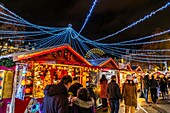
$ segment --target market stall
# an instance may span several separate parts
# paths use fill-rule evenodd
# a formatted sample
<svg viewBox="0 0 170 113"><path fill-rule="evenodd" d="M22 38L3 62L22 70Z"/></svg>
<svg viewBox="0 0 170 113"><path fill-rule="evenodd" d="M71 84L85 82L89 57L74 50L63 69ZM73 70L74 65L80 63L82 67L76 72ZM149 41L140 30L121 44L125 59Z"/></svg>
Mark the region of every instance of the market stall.
<svg viewBox="0 0 170 113"><path fill-rule="evenodd" d="M166 75L168 82L168 87L170 87L170 71L169 69L166 73Z"/></svg>
<svg viewBox="0 0 170 113"><path fill-rule="evenodd" d="M35 98L39 101L40 105L45 94L43 92L46 85L50 84L54 84L58 83L62 76L67 75L67 74L72 76L73 78L76 77L79 79L81 84L85 87L91 83L92 79L90 73L93 72L97 73L98 71L98 67L93 66L73 49L68 45L62 45L60 46L47 48L28 52L24 52L13 56L14 61L15 61L20 64L21 63L25 65L26 64L27 65L26 69L26 73L22 72L23 73L22 75L24 79L21 80L21 85L25 85L24 90L25 96L23 104L25 102L29 103L30 97ZM25 106L22 107L23 103L20 103L20 111L25 110ZM18 109L17 106L15 106L15 111L19 110Z"/></svg>
<svg viewBox="0 0 170 113"><path fill-rule="evenodd" d="M142 89L142 85L140 84L142 84L142 80L144 76L144 73L141 67L139 66L134 65L132 66L131 67L133 71L134 82L137 83L138 83L138 91Z"/></svg>
<svg viewBox="0 0 170 113"><path fill-rule="evenodd" d="M97 79L96 84L97 85L96 88L96 104L97 108L99 106L101 106L101 99L99 97L99 90L100 92L99 81L100 79L103 74L107 76L106 77L109 83L111 79L112 74L113 75L116 75L117 77L117 82L118 84L120 80L119 77L119 72L117 64L116 64L112 58L101 58L97 59L93 59L87 60L94 66L98 66L100 67L98 75L96 75Z"/></svg>
<svg viewBox="0 0 170 113"><path fill-rule="evenodd" d="M10 104L12 94L12 90L13 86L12 87L13 83L13 75L15 67L8 68L4 66L0 66L0 109L1 113L6 113L6 109L9 102Z"/></svg>
<svg viewBox="0 0 170 113"><path fill-rule="evenodd" d="M154 75L154 78L158 80L158 79L164 77L162 76L166 76L167 75L163 72L161 71L158 71L154 72L150 74L150 79L152 75L153 77Z"/></svg>
<svg viewBox="0 0 170 113"><path fill-rule="evenodd" d="M123 85L122 87L123 84L126 80L126 75L129 74L133 74L133 71L130 65L131 64L127 64L119 63L119 74L120 78L119 76L120 80L120 84L118 85L120 85L120 89L122 89Z"/></svg>

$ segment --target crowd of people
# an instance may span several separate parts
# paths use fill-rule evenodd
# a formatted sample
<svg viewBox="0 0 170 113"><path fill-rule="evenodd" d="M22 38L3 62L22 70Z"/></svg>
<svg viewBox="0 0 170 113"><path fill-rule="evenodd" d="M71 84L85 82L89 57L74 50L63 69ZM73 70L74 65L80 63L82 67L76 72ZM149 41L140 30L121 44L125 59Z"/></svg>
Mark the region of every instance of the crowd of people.
<svg viewBox="0 0 170 113"><path fill-rule="evenodd" d="M95 102L92 96L87 88L83 88L83 86L76 80L75 79L73 85L72 83L73 81L71 76L67 75L63 76L59 83L55 85L56 84L51 85L47 85L44 91L45 96L43 101L42 108L42 113L94 113L95 111Z"/></svg>
<svg viewBox="0 0 170 113"><path fill-rule="evenodd" d="M125 113L133 113L135 112L135 108L137 105L137 83L134 82L133 77L131 74L129 74L126 76L126 80L124 84L123 85L122 91L120 91L119 83L118 85L116 82L116 77L114 74L111 78L111 81L108 83L105 75L102 75L102 78L100 80L100 85L101 89L100 93L100 97L102 100L102 107L103 111L107 111L108 109L108 104L107 100L109 101L110 109L111 110L110 113L118 113L119 111L120 101L124 100L125 108Z"/></svg>
<svg viewBox="0 0 170 113"><path fill-rule="evenodd" d="M64 76L63 76L61 80L58 84L54 85L47 85L44 91L45 96L43 101L42 110L43 113L94 113L96 112L95 108L96 98L95 100L95 95L91 88L85 88L81 85L77 79L72 79L72 77L68 75ZM107 80L105 75L102 75L101 79L100 80L100 97L102 101L102 110L105 111L109 111L108 107L110 107L110 113L118 113L119 111L120 102L124 99L125 109L125 113L135 113L135 108L137 107L137 103L138 87L137 89L138 83L134 82L134 78L132 74L127 74L126 76L126 80L123 85L122 89L121 91L119 85L116 81L116 77L114 74L111 78L111 80L108 84L108 80ZM157 100L159 95L159 90L161 91L163 100L164 99L166 99L167 87L167 80L165 76L164 77L157 80L152 76L151 75L151 80L149 75L145 75L142 79L141 86L142 84L141 90L142 94L143 94L146 101L148 104L148 93L150 90L151 94L152 100L155 104Z"/></svg>
<svg viewBox="0 0 170 113"><path fill-rule="evenodd" d="M157 103L157 100L159 96L159 95L161 91L162 99L167 99L168 89L168 81L166 77L166 75L164 75L164 76L160 78L161 77L157 77L157 80L154 75L151 76L151 80L149 75L145 75L142 81L142 92L144 96L146 102L148 103L148 94L150 90L152 101L155 103Z"/></svg>

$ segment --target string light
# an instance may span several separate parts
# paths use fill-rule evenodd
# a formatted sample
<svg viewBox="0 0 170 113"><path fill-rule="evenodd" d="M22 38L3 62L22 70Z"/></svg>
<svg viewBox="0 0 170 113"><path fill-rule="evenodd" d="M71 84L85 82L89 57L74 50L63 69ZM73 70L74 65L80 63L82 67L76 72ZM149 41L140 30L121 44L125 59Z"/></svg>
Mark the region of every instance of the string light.
<svg viewBox="0 0 170 113"><path fill-rule="evenodd" d="M79 32L79 34L82 32L89 19L94 8L97 2L97 0L94 0L93 4L89 12L89 13L86 18L84 23Z"/></svg>
<svg viewBox="0 0 170 113"><path fill-rule="evenodd" d="M142 40L147 39L158 36L165 34L170 32L170 29L167 30L162 32L161 32L148 36L136 39L127 41L123 41L118 43L119 44L127 43L134 42Z"/></svg>
<svg viewBox="0 0 170 113"><path fill-rule="evenodd" d="M155 61L157 62L152 61L148 61L138 60L130 58L131 59L127 59L131 61L142 62L150 64L152 63L155 64L161 64L162 63L163 64L165 62L159 62Z"/></svg>
<svg viewBox="0 0 170 113"><path fill-rule="evenodd" d="M124 44L119 44L116 46L123 46L136 45L140 45L149 44L160 43L170 41L170 39L166 39L164 40L160 40L147 42L136 43Z"/></svg>
<svg viewBox="0 0 170 113"><path fill-rule="evenodd" d="M170 4L170 2L168 2L168 3L155 11L151 12L150 14L145 16L141 19L139 19L139 20L135 22L120 30L114 33L99 39L93 41L99 41L104 40L110 37L112 37L130 28L140 23L141 22L142 22L147 19L148 19L154 15L158 12L163 10L167 8Z"/></svg>
<svg viewBox="0 0 170 113"><path fill-rule="evenodd" d="M143 60L152 60L159 61L157 60L161 61L165 61L170 60L170 58L148 58L140 57L136 57L129 55L125 55L126 58L138 59Z"/></svg>
<svg viewBox="0 0 170 113"><path fill-rule="evenodd" d="M50 32L43 29L51 29L49 30L53 29L57 29L53 27L49 27L37 25L31 23L25 20L19 16L12 12L3 6L1 4L0 7L6 11L10 14L12 15L10 16L15 16L13 17L17 18L24 23L29 25L33 27L34 28L36 28L40 30L49 34L53 35L54 34Z"/></svg>
<svg viewBox="0 0 170 113"><path fill-rule="evenodd" d="M125 57L126 51L143 52L166 52L170 51L169 49L155 50L139 50L114 47L117 46L121 46L132 45L157 43L160 42L169 41L169 39L156 41L137 43L130 43L133 42L138 41L146 39L165 34L170 32L170 29L165 31L148 36L133 40L120 42L118 43L109 43L111 44L105 43L100 43L96 41L93 41L81 35L80 34L84 28L89 19L94 8L97 2L97 0L95 0L92 7L89 12L83 25L81 29L78 34L74 29L70 28L72 27L63 28L49 27L36 25L28 22L20 17L14 13L11 12L7 9L4 10L8 11L11 15L0 13L1 14L6 17L4 17L0 16L0 18L5 20L7 21L0 21L1 23L8 24L12 24L12 25L28 27L37 29L39 30L33 31L12 31L6 30L8 31L0 30L0 34L16 35L18 36L10 36L7 38L12 38L27 37L25 41L23 42L28 42L28 46L27 44L24 45L31 49L34 48L36 49L59 45L66 43L70 43L73 47L75 50L80 51L82 55L90 49L87 44L89 44L102 49L103 50L107 53L112 54L116 55L119 57ZM164 6L160 8L153 13L153 12L143 18L132 24L129 28L139 23L152 16L156 13L164 9L170 5L170 3L169 3ZM38 39L34 39L30 40L29 37L31 36L48 35L50 34L50 36L44 38ZM141 62L147 62L145 61L141 61L144 60L155 60L153 59L161 60L161 58L148 58L150 59L141 58L142 60L141 60L137 60ZM139 54L137 57L132 57L137 59L130 59L133 60L140 59ZM91 57L96 58L100 56L94 55ZM13 41L20 41L18 40L10 40ZM168 57L167 59L163 59L165 60L169 60ZM152 54L148 56L152 57ZM159 56L157 55L157 57L161 57ZM19 40L22 41L24 40ZM129 43L131 44L126 44Z"/></svg>
<svg viewBox="0 0 170 113"><path fill-rule="evenodd" d="M124 52L116 50L114 51L114 54L113 54L113 51L108 51L108 48L107 47L102 47L102 48L100 47L103 50L108 53L114 55L114 56L117 56L117 55L115 55L115 54L118 54L119 55L119 57L127 57L128 56L130 57L131 56L131 58L143 59L143 60L160 60L160 61L163 61L163 60L170 60L170 59L165 59L165 58L141 58L141 57L134 57L130 55L123 55ZM149 55L150 57L155 55ZM158 54L157 57L161 57ZM121 53L121 54L118 54L118 53ZM99 47L98 45L97 47ZM147 56L147 55L144 55ZM117 53L117 52L119 52ZM144 62L146 62L144 61ZM156 63L154 62L154 63ZM149 50L148 50L149 51ZM116 51L116 52L115 51ZM156 56L155 57L156 57ZM169 56L170 57L170 56ZM139 61L139 60L138 61Z"/></svg>
<svg viewBox="0 0 170 113"><path fill-rule="evenodd" d="M108 45L113 46L124 46L135 45L150 44L162 42L169 41L170 39L163 40L153 41L148 42L136 43L127 44L113 43L101 43L90 40L89 39L84 37L81 35L77 33L77 36L79 36L79 38L82 42L87 43L94 45L94 44L97 45L110 46ZM170 29L168 30L154 34L149 36L143 37L141 38L144 39L150 38L162 35L167 33L170 32ZM75 33L77 32L73 30Z"/></svg>
<svg viewBox="0 0 170 113"><path fill-rule="evenodd" d="M114 50L112 49L116 50L115 49L120 50L126 51L139 52L169 52L170 50L170 49L162 49L150 50L152 49L148 50L144 50L134 49L125 48L121 48L112 46L103 46L106 47L111 50ZM99 46L100 47L103 45Z"/></svg>
<svg viewBox="0 0 170 113"><path fill-rule="evenodd" d="M131 54L135 56L140 56L153 57L165 57L163 58L167 57L170 57L170 55L161 55L151 54L153 55L145 54Z"/></svg>

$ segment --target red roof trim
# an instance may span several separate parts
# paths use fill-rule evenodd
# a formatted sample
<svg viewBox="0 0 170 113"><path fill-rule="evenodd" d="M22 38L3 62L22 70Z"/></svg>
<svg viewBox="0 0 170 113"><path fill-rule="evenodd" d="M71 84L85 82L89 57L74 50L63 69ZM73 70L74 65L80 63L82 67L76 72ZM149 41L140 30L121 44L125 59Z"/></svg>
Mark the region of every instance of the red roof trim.
<svg viewBox="0 0 170 113"><path fill-rule="evenodd" d="M112 62L116 68L117 70L118 68L118 67L114 60L111 58L109 59L105 62L99 65L100 66L102 67L103 66L110 62Z"/></svg>
<svg viewBox="0 0 170 113"><path fill-rule="evenodd" d="M35 52L37 51L30 53L28 53L24 55L23 53L23 55L19 55L17 56L18 60L26 59L38 56L50 53L58 50L62 50L68 48L68 50L69 50L84 62L88 65L91 66L93 65L90 63L78 53L72 48L68 45L62 45L64 46L60 46L50 49L48 49L39 51Z"/></svg>

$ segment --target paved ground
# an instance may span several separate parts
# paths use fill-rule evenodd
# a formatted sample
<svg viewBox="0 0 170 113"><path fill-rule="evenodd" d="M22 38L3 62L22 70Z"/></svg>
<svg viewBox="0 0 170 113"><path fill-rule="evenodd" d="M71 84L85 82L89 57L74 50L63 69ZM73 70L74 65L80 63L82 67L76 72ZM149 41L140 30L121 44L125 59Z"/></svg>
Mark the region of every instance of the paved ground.
<svg viewBox="0 0 170 113"><path fill-rule="evenodd" d="M169 98L166 100L162 100L162 96L161 98L160 96L157 102L157 104L153 103L150 96L149 97L149 103L146 103L144 99L143 98L139 98L138 101L138 107L135 111L135 113L170 113L170 95ZM125 107L123 101L120 105L120 108L119 113L125 113L124 110ZM99 113L110 113L110 109L108 112L104 112L100 109L96 112Z"/></svg>

